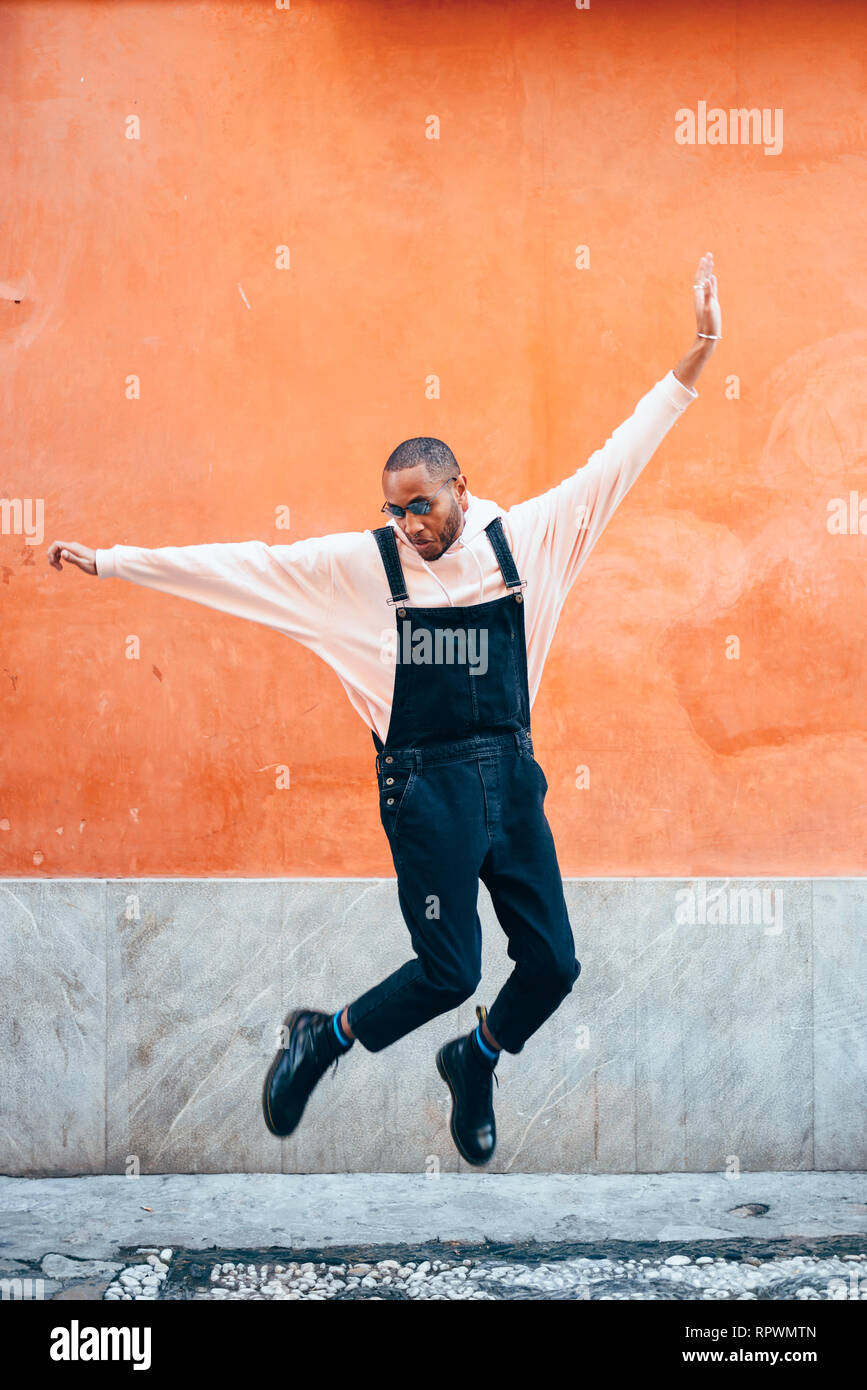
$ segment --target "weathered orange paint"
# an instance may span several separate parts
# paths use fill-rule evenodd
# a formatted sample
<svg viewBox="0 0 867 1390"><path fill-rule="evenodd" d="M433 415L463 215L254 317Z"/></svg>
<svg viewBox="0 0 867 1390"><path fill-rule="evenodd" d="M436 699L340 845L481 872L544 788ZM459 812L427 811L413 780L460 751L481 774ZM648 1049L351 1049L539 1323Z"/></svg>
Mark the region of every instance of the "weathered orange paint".
<svg viewBox="0 0 867 1390"><path fill-rule="evenodd" d="M867 493L865 438L863 5L634 4L294 2L288 11L264 4L7 4L0 8L6 229L0 320L4 496L45 500L44 543L2 535L0 872L8 876L377 875L393 871L378 818L372 742L329 669L277 633L180 600L46 565L51 539L153 546L258 537L276 541L379 524L381 464L400 439L429 432L450 442L476 494L510 504L551 486L582 463L692 341L691 274L702 251L715 252L725 336L698 383L699 393L620 508L567 601L532 721L565 875L859 874L865 870L865 536L828 533L829 499ZM677 146L675 110L698 103L784 109L785 148ZM141 400L124 398L129 374L141 377ZM591 247L590 269L574 268L578 244ZM289 246L290 269L275 270L275 247ZM740 400L725 399L728 374L740 377ZM141 659L125 659L128 635L140 637ZM290 767L290 788L275 787L276 764ZM430 373L441 378L441 399L425 398ZM278 507L290 507L291 530L275 529ZM128 117L140 117L141 139L126 139ZM441 121L439 140L424 138L431 114ZM740 638L740 660L725 659L729 637ZM589 789L575 787L578 766L590 767Z"/></svg>

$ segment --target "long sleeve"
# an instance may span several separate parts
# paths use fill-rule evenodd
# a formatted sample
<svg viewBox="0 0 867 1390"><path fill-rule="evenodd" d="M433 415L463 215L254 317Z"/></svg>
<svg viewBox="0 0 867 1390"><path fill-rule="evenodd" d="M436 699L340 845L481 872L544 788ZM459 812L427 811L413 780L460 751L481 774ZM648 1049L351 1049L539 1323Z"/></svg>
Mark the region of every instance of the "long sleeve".
<svg viewBox="0 0 867 1390"><path fill-rule="evenodd" d="M694 388L684 386L670 371L640 399L631 416L617 427L602 447L592 454L586 464L558 485L544 493L512 507L507 514L510 526L532 552L543 556L549 583L554 585L562 602L611 517L669 430L698 393Z"/></svg>
<svg viewBox="0 0 867 1390"><path fill-rule="evenodd" d="M289 545L269 545L259 540L149 549L125 545L96 550L96 567L99 578L117 577L278 629L306 645L313 645L333 601L332 536L304 539Z"/></svg>

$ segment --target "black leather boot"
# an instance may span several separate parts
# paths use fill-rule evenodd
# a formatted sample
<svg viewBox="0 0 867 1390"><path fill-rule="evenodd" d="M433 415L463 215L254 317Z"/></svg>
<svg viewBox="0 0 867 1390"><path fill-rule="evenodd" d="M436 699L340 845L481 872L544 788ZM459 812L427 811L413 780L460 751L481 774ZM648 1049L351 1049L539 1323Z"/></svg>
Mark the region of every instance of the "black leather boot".
<svg viewBox="0 0 867 1390"><path fill-rule="evenodd" d="M452 1097L450 1129L456 1148L469 1164L482 1165L490 1160L496 1147L496 1130L492 1099L492 1079L498 1083L494 1070L496 1065L481 1056L469 1033L448 1042L437 1052L436 1063L439 1073L448 1086ZM486 1016L485 1006L477 1006L476 1013L481 1022Z"/></svg>
<svg viewBox="0 0 867 1390"><path fill-rule="evenodd" d="M344 1051L334 1034L331 1014L299 1008L288 1015L283 1026L283 1045L276 1055L265 1078L262 1097L263 1112L267 1127L277 1137L286 1137L292 1133L300 1121L308 1099L316 1084L329 1066L338 1063Z"/></svg>

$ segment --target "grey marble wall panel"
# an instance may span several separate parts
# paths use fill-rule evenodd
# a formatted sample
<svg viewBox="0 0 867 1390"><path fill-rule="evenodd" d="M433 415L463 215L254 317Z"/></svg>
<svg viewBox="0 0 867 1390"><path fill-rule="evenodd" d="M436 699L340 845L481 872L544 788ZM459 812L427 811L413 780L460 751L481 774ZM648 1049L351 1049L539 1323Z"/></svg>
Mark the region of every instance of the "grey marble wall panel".
<svg viewBox="0 0 867 1390"><path fill-rule="evenodd" d="M279 1145L263 1125L259 1100L264 1042L280 1009L280 940L282 897L279 884L250 880L141 880L109 883L107 897L108 979L107 1067L108 1163L109 1172L158 1172L280 1171Z"/></svg>
<svg viewBox="0 0 867 1390"><path fill-rule="evenodd" d="M412 956L393 880L272 880L0 881L0 1094L0 1171L11 1174L210 1172L446 1172L469 1171L448 1135L449 1096L433 1065L438 1045L475 1024L475 1003L491 1004L513 965L487 891L480 887L484 977L475 998L376 1054L356 1045L316 1087L296 1135L281 1141L266 1131L260 1111L261 1086L283 1018L292 1006L336 1010ZM499 1143L490 1172L653 1172L821 1169L862 1170L867 1164L863 963L867 886L864 880L696 880L566 880L564 886L582 973L564 1003L517 1056L502 1054L494 1093ZM695 896L696 921L685 921L688 891ZM728 920L713 920L724 897Z"/></svg>
<svg viewBox="0 0 867 1390"><path fill-rule="evenodd" d="M814 952L812 1037L815 1071L815 1146L813 1167L828 1170L851 1169L855 1155L867 1156L867 881L819 880L813 886Z"/></svg>
<svg viewBox="0 0 867 1390"><path fill-rule="evenodd" d="M99 881L0 881L0 1171L35 1176L104 1172L106 1148L105 1090L106 1038L105 885Z"/></svg>
<svg viewBox="0 0 867 1390"><path fill-rule="evenodd" d="M653 911L645 918L636 953L636 1171L727 1172L804 1169L812 1166L813 1077L812 1073L811 904L809 884L793 881L709 880L704 912L699 893L695 922L677 920L687 891L695 893L696 883L657 883L652 889ZM647 906L651 885L636 884L635 902ZM714 899L725 921L711 921Z"/></svg>

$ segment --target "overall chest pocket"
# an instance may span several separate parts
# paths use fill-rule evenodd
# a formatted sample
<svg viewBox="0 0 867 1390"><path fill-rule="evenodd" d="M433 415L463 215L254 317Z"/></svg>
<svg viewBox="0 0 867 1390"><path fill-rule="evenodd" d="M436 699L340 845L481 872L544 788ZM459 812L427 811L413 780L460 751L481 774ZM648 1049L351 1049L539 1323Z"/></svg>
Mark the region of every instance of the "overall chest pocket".
<svg viewBox="0 0 867 1390"><path fill-rule="evenodd" d="M525 667L523 657L524 633L520 621L508 621L513 615L507 610L501 610L496 623L492 623L488 635L486 665L472 668L468 678L474 723L491 728L519 719L525 722L528 716ZM508 604L514 599L501 601Z"/></svg>
<svg viewBox="0 0 867 1390"><path fill-rule="evenodd" d="M380 816L387 834L393 833L396 828L398 820L417 781L418 774L415 768L390 768L387 764L378 775L380 808Z"/></svg>

